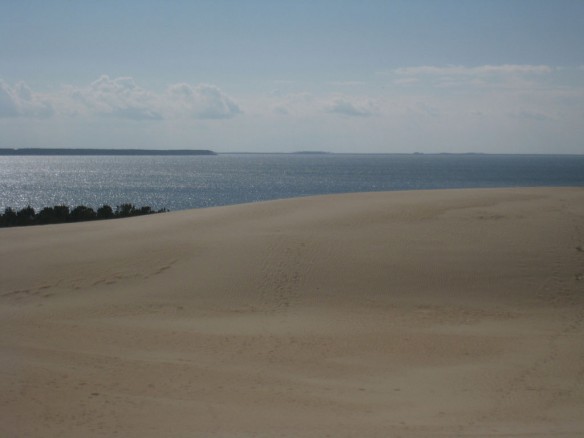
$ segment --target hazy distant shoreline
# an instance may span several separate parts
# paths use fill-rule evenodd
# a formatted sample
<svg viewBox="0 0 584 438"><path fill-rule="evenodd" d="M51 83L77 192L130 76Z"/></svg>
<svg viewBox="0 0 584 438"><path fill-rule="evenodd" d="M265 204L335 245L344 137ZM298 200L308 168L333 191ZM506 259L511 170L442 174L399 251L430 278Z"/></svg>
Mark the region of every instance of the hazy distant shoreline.
<svg viewBox="0 0 584 438"><path fill-rule="evenodd" d="M209 150L172 149L168 150L160 149L109 149L93 148L89 149L85 148L0 148L0 156L183 156L206 155L214 156L219 155L313 155L317 156L322 155L367 155L371 156L380 155L405 156L515 156L582 156L582 154L567 154L531 153L527 154L513 153L461 152L454 153L448 152L346 152L312 151L308 150L287 152L259 152L241 151L217 152Z"/></svg>
<svg viewBox="0 0 584 438"><path fill-rule="evenodd" d="M38 156L125 156L146 156L150 155L163 156L180 156L203 155L216 155L216 153L210 150L188 150L184 149L178 150L161 150L139 149L84 149L78 148L74 149L58 148L25 148L21 149L0 149L0 156L29 156L33 155Z"/></svg>

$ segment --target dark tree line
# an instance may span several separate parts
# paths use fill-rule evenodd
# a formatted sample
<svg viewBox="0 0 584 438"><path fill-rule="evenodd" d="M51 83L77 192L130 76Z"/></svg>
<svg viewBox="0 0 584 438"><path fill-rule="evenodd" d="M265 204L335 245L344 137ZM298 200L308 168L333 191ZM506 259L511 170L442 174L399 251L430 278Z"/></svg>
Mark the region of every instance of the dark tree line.
<svg viewBox="0 0 584 438"><path fill-rule="evenodd" d="M128 203L119 205L114 209L108 205L104 205L95 210L89 207L81 205L71 208L65 205L59 205L52 207L46 207L36 212L34 208L28 206L19 210L15 210L10 207L5 208L4 213L0 215L0 227L54 224L71 222L75 222L121 218L152 214L166 212L166 209L154 210L150 206L145 206L137 208L132 204Z"/></svg>

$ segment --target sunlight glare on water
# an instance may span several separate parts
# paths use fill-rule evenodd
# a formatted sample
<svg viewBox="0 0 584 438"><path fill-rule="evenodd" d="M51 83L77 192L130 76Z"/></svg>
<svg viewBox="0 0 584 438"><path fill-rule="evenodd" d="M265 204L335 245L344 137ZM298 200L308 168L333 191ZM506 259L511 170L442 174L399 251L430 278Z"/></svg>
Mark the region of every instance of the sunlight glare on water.
<svg viewBox="0 0 584 438"><path fill-rule="evenodd" d="M452 155L344 155L328 154L320 155L235 154L211 156L22 156L0 157L0 210L7 207L20 208L29 205L36 209L61 204L72 206L81 205L96 207L106 204L113 206L128 203L160 209L178 210L329 193L452 188L536 186L584 186L584 156Z"/></svg>

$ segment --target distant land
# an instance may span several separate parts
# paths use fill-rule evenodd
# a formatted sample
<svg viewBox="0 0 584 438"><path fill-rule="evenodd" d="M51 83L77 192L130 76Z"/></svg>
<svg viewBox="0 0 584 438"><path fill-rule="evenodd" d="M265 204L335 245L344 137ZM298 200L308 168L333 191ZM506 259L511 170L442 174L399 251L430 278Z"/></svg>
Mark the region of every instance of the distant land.
<svg viewBox="0 0 584 438"><path fill-rule="evenodd" d="M298 154L315 155L322 155L329 154L329 152L323 151L318 151L304 150L302 151L297 151L292 153L294 154Z"/></svg>
<svg viewBox="0 0 584 438"><path fill-rule="evenodd" d="M182 156L205 155L216 155L216 153L210 150L189 150L185 149L177 150L132 149L84 149L80 148L74 149L48 148L24 148L20 149L0 148L0 156L92 156Z"/></svg>

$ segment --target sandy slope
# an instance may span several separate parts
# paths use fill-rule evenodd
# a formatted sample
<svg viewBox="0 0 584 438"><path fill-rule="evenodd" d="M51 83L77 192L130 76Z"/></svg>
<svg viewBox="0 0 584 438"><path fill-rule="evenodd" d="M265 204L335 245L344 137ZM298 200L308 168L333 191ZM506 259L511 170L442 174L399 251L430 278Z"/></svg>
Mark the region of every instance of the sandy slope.
<svg viewBox="0 0 584 438"><path fill-rule="evenodd" d="M584 189L505 189L363 194L308 198L174 213L125 220L0 230L0 436L36 437L122 436L127 437L326 437L535 436L584 436Z"/></svg>

